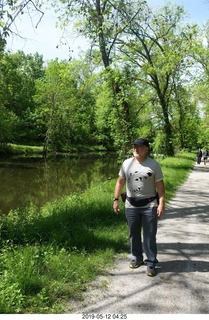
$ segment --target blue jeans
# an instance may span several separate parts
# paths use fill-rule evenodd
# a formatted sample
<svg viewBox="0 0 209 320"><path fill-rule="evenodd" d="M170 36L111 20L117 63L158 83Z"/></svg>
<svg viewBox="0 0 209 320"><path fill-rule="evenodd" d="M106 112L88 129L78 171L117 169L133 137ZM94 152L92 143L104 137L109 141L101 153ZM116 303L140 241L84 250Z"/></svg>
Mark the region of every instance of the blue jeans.
<svg viewBox="0 0 209 320"><path fill-rule="evenodd" d="M130 234L131 248L131 252L133 259L142 262L143 260L143 250L147 257L147 266L155 266L157 259L157 247L156 243L157 223L157 216L156 212L157 208L155 207L144 207L142 208L138 207L133 208L126 208L126 218L128 223ZM142 246L142 242L141 235L143 229L143 249Z"/></svg>

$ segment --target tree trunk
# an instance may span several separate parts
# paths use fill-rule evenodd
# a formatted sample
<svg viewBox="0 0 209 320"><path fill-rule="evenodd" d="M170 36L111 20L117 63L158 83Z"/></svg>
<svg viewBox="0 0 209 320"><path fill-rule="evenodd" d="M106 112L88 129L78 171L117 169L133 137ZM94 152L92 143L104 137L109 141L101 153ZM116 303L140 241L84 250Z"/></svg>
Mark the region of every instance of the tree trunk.
<svg viewBox="0 0 209 320"><path fill-rule="evenodd" d="M165 141L165 149L166 155L170 156L174 156L175 152L174 153L174 148L172 140L172 129L171 124L169 120L168 107L165 101L163 100L161 100L161 104L163 112L164 123L165 135L166 136Z"/></svg>
<svg viewBox="0 0 209 320"><path fill-rule="evenodd" d="M99 32L98 36L99 38L99 47L104 67L105 67L108 75L109 72L111 78L111 82L114 98L114 106L116 109L118 115L117 120L117 128L113 128L113 139L115 146L120 149L120 156L121 152L127 154L127 152L130 148L131 138L131 122L128 120L130 119L129 104L123 97L121 100L122 90L120 82L116 82L114 78L112 78L110 72L111 72L110 68L111 62L109 54L110 54L107 49L106 41L106 37L103 30L103 17L101 8L101 4L100 0L96 0L97 24Z"/></svg>

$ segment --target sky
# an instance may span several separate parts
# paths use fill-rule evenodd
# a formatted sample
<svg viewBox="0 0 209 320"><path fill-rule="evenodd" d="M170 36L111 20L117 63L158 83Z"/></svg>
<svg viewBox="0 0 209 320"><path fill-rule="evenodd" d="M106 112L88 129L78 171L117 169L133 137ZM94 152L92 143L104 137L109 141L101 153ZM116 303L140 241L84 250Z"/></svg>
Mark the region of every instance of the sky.
<svg viewBox="0 0 209 320"><path fill-rule="evenodd" d="M88 47L88 42L80 36L79 37L71 30L67 39L68 43L65 45L66 41L62 37L62 31L58 28L55 27L57 19L55 13L51 10L46 10L44 15L37 28L35 28L35 24L40 20L38 16L33 17L33 22L26 14L21 16L16 22L16 27L22 38L15 36L10 37L7 41L8 43L6 48L14 52L21 50L28 54L34 54L37 52L42 55L44 60L52 60L57 57L61 60L69 59L69 57L77 58L80 52L85 51ZM209 17L209 0L170 0L170 2L183 5L189 17L190 21L199 24L201 27ZM165 0L147 0L148 3L154 8L161 6L165 4ZM63 43L61 45L60 43L61 38Z"/></svg>

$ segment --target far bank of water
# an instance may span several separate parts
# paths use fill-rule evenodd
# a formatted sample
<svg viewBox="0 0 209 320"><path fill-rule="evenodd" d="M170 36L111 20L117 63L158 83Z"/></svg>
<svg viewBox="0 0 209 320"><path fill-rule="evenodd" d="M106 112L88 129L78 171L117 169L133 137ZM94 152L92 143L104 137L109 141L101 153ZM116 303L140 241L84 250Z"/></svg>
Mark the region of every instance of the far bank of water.
<svg viewBox="0 0 209 320"><path fill-rule="evenodd" d="M44 158L28 160L7 158L0 161L0 175L1 179L0 190L0 211L6 215L10 210L27 206L27 205L32 204L40 206L49 201L59 199L64 196L82 192L91 185L91 183L103 181L108 179L117 178L120 164L118 163L116 158L110 155L96 159L66 159L44 160Z"/></svg>

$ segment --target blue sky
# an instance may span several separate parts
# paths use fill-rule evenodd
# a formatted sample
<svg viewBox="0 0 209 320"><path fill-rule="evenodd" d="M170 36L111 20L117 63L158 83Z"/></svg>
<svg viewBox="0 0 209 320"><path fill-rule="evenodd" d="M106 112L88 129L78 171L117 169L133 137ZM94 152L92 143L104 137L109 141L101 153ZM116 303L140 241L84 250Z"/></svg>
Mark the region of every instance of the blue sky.
<svg viewBox="0 0 209 320"><path fill-rule="evenodd" d="M14 52L21 50L28 54L37 52L43 55L44 60L50 60L58 57L60 60L69 58L69 46L73 52L71 53L73 57L77 57L79 52L87 48L87 44L86 40L80 37L76 37L76 35L71 32L70 36L68 39L68 45L60 45L59 48L55 48L59 43L59 41L62 37L62 31L55 27L56 17L54 13L48 10L45 14L37 29L32 24L31 20L24 15L17 22L17 29L24 39L21 39L15 36L9 39L7 48ZM170 2L179 4L184 6L188 14L190 21L200 25L204 24L209 17L209 0L171 0ZM165 0L147 0L148 3L155 8L165 4ZM33 18L34 23L38 21L38 17Z"/></svg>
<svg viewBox="0 0 209 320"><path fill-rule="evenodd" d="M191 22L194 22L200 25L204 24L207 19L209 19L209 0L172 0L169 2L174 3L184 6L184 7L188 14ZM158 7L161 6L167 2L163 0L147 0L148 3L154 7Z"/></svg>

